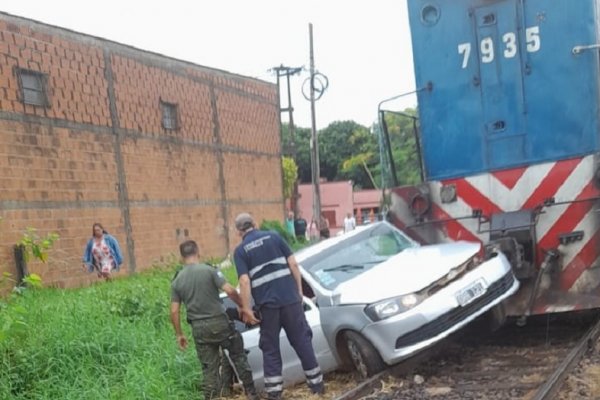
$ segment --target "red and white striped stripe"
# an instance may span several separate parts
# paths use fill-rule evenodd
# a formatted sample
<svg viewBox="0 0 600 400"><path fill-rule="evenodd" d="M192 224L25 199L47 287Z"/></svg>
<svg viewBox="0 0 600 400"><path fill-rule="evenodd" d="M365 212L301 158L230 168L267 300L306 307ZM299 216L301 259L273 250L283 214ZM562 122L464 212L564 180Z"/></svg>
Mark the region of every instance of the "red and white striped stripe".
<svg viewBox="0 0 600 400"><path fill-rule="evenodd" d="M452 220L471 215L473 209L480 209L486 217L495 213L531 209L543 204L544 200L552 197L559 203L596 197L600 194L593 181L594 169L594 155L581 158L559 161L460 178L428 182L432 205L430 219L451 219L450 222L432 224L413 228L411 233L426 242L439 242L459 240L477 240L486 242L490 234L478 232L478 222L476 218ZM561 251L563 270L560 280L560 288L564 291L588 291L600 284L600 273L589 269L600 265L600 217L595 202L589 201L548 207L539 215L536 230L539 260L543 258L541 249L557 248ZM392 194L392 214L406 226L415 225L415 220L408 207L415 188L396 188ZM566 245L559 245L558 234L583 230L583 240ZM442 203L440 193L441 187L452 184L456 186L457 200L451 203Z"/></svg>

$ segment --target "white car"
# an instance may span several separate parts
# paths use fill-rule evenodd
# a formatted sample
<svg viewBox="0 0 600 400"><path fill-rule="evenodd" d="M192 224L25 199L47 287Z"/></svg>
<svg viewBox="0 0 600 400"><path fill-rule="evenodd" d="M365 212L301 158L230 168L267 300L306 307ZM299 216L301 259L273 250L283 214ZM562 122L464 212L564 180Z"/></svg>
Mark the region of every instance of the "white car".
<svg viewBox="0 0 600 400"><path fill-rule="evenodd" d="M481 243L459 242L436 245L421 246L388 222L375 222L344 235L326 240L302 250L296 254L302 273L304 294L313 300L304 299L307 320L313 330L313 345L323 372L342 367L356 368L364 378L381 371L388 365L396 363L439 341L498 305L517 290L519 285L505 256L500 251L491 251L483 260ZM248 329L240 325L257 385L262 384L262 354L258 346L258 328ZM281 342L285 381L289 384L304 381L304 375L298 359L282 331Z"/></svg>

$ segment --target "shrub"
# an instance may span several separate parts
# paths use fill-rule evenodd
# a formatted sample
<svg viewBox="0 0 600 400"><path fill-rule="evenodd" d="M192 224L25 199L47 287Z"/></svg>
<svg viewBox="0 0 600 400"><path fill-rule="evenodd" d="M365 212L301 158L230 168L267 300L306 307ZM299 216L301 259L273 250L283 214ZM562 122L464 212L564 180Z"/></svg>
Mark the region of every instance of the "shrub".
<svg viewBox="0 0 600 400"><path fill-rule="evenodd" d="M39 236L36 229L28 226L19 244L25 247L25 258L27 262L33 257L44 263L48 261L48 252L52 247L55 241L59 239L59 235L55 233L50 233L43 237Z"/></svg>
<svg viewBox="0 0 600 400"><path fill-rule="evenodd" d="M270 230L275 231L281 235L287 243L291 246L296 242L296 238L288 232L280 221L274 220L263 220L260 225L260 230Z"/></svg>

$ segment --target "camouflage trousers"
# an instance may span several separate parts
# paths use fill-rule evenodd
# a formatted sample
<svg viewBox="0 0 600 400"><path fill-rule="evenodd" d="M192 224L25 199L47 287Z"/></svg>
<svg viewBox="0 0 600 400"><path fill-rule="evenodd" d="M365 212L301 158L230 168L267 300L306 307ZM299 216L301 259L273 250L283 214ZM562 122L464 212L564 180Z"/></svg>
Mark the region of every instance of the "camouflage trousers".
<svg viewBox="0 0 600 400"><path fill-rule="evenodd" d="M244 348L242 336L235 328L233 324L225 315L207 319L191 321L192 332L198 357L202 366L204 381L204 396L206 400L217 398L231 390L232 372L223 350L227 350L229 357L233 364L238 376L242 382L244 388L253 388L252 374Z"/></svg>

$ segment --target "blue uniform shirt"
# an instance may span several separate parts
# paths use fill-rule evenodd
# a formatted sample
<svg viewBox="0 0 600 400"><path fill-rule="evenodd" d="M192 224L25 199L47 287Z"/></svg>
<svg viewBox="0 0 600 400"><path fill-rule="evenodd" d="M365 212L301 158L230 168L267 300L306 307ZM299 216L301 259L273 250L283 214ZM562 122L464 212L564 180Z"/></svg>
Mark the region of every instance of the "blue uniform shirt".
<svg viewBox="0 0 600 400"><path fill-rule="evenodd" d="M296 282L287 263L287 258L293 253L288 245L276 232L252 230L244 236L241 244L235 249L234 258L238 276L247 274L250 280L252 295L257 305L278 306L288 305L301 301Z"/></svg>

